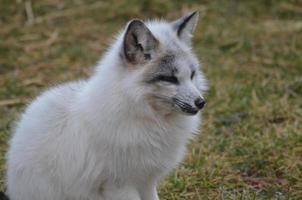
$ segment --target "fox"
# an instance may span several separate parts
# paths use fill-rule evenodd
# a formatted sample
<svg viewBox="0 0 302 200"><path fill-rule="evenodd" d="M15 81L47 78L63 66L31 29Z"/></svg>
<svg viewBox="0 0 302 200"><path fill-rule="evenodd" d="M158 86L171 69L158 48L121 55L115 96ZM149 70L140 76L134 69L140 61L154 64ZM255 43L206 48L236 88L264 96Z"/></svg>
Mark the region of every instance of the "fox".
<svg viewBox="0 0 302 200"><path fill-rule="evenodd" d="M192 36L196 28L199 17L199 12L195 11L185 15L174 21L160 19L145 21L138 19L132 19L116 37L95 67L95 71L86 79L68 82L47 89L27 106L16 125L9 143L9 148L7 154L7 170L6 179L7 195L10 200L159 200L157 185L169 172L181 163L185 155L187 144L200 132L201 118L201 111L205 104L204 93L207 89L207 82L199 60L192 50Z"/></svg>

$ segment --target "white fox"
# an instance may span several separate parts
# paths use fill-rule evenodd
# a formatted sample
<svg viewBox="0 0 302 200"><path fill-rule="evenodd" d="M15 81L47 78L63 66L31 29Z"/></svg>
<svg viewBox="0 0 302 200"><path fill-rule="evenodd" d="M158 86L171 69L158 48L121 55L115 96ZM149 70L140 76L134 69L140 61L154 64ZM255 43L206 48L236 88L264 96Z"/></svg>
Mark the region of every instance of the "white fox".
<svg viewBox="0 0 302 200"><path fill-rule="evenodd" d="M8 168L7 175L7 192L10 200L159 200L156 188L159 180L182 161L188 141L198 130L200 119L197 113L204 106L205 102L201 94L206 88L206 81L201 71L197 57L191 52L191 36L196 26L198 19L198 12L193 12L173 22L158 20L146 22L136 19L130 21L96 67L96 72L87 80L67 83L46 91L29 105L18 123L11 141L7 157Z"/></svg>

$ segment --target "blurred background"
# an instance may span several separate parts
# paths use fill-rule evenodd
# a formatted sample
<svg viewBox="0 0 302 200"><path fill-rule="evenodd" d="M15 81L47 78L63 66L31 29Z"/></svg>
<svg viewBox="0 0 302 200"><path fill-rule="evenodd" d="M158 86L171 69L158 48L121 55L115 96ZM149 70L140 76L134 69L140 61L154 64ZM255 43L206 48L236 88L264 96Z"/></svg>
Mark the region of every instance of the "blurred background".
<svg viewBox="0 0 302 200"><path fill-rule="evenodd" d="M202 16L193 40L194 50L203 63L203 69L209 80L210 88L205 97L207 102L203 115L202 133L190 144L188 154L185 161L165 179L159 188L161 199L174 200L189 199L302 199L302 0L185 0L181 1L155 0L106 1L88 0L0 0L0 188L4 191L5 157L8 139L15 121L28 102L48 87L69 80L88 77L92 72L94 65L113 39L115 34L132 18L148 19L153 18L162 18L173 20L190 11L199 10Z"/></svg>

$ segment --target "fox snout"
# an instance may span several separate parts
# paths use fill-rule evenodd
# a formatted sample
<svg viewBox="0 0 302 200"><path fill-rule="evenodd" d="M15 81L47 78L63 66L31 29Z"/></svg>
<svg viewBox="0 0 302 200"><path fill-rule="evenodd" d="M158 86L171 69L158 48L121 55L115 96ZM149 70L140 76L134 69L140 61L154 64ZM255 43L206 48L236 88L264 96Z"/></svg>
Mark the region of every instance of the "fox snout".
<svg viewBox="0 0 302 200"><path fill-rule="evenodd" d="M198 109L202 109L204 106L206 102L205 101L203 98L200 97L198 98L194 101L195 105Z"/></svg>
<svg viewBox="0 0 302 200"><path fill-rule="evenodd" d="M173 98L173 102L181 109L181 111L187 114L193 115L197 114L197 112L203 108L205 104L205 100L203 98L199 97L196 100L195 98L194 105L192 105L181 100L176 98Z"/></svg>

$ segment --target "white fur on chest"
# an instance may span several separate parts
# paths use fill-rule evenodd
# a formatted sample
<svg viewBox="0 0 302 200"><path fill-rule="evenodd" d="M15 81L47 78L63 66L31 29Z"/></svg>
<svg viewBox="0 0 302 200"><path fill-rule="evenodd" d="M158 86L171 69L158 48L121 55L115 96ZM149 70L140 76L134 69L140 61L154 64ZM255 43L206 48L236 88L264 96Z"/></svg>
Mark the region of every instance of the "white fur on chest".
<svg viewBox="0 0 302 200"><path fill-rule="evenodd" d="M103 144L106 148L106 161L105 168L112 175L120 181L123 179L127 180L130 177L144 180L151 176L160 176L174 167L182 160L186 144L191 135L190 130L186 127L177 127L177 124L170 124L171 127L164 127L154 123L142 120L126 119L118 121L117 119L115 126L108 130L109 127L104 128L100 133L99 140L96 144L96 147ZM111 135L101 135L104 133L108 133ZM98 150L102 151L103 147Z"/></svg>

